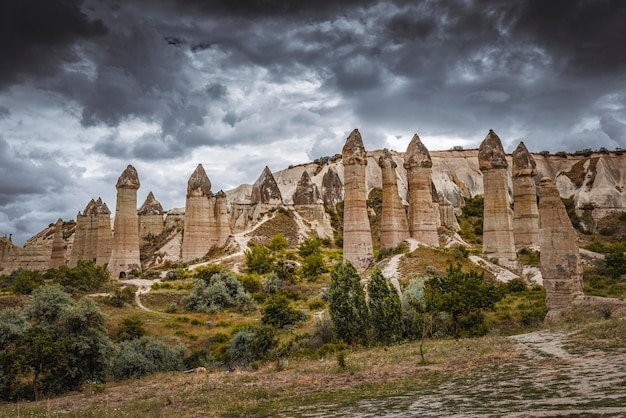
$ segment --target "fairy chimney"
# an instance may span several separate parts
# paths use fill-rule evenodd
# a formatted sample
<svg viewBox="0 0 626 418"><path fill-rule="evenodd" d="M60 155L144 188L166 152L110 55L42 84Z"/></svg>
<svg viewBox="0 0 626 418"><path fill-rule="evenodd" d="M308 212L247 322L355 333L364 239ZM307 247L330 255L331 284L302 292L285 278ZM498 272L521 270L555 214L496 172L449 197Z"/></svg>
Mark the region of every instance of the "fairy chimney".
<svg viewBox="0 0 626 418"><path fill-rule="evenodd" d="M503 147L499 137L491 129L484 140L480 145L478 155L479 168L483 175L484 195L483 254L488 257L494 257L498 259L511 261L516 259L516 255L512 224L512 213L509 202L508 185L508 165Z"/></svg>
<svg viewBox="0 0 626 418"><path fill-rule="evenodd" d="M113 278L126 278L130 271L141 271L139 243L139 230L137 210L137 190L141 187L136 169L132 165L128 165L119 178L116 185L117 195L111 256L108 266L108 268Z"/></svg>
<svg viewBox="0 0 626 418"><path fill-rule="evenodd" d="M343 201L343 185L335 167L330 167L323 176L322 179L322 199L325 205L335 209L337 203Z"/></svg>
<svg viewBox="0 0 626 418"><path fill-rule="evenodd" d="M428 150L423 144L417 134L415 134L409 144L406 151L404 159L404 167L407 171L408 193L407 198L409 205L409 228L411 237L425 244L432 246L438 246L439 242L437 230L439 210L433 201L432 170L432 162L430 154Z"/></svg>
<svg viewBox="0 0 626 418"><path fill-rule="evenodd" d="M396 169L397 165L393 160L389 149L384 149L382 154L379 158L378 163L382 172L382 203L380 233L380 249L386 249L393 248L397 246L409 237L409 229L405 210L398 192Z"/></svg>
<svg viewBox="0 0 626 418"><path fill-rule="evenodd" d="M317 186L313 183L309 174L306 170L305 170L297 184L296 190L293 197L293 201L295 205L312 205L316 204L319 198L319 194Z"/></svg>
<svg viewBox="0 0 626 418"><path fill-rule="evenodd" d="M199 163L196 169L189 178L188 183L184 222L184 227L182 253L182 261L186 262L204 257L212 246L216 245L217 241L217 228L215 216L215 208L211 190L211 183L202 165Z"/></svg>
<svg viewBox="0 0 626 418"><path fill-rule="evenodd" d="M253 185L251 193L251 203L255 205L256 203L277 205L282 204L282 196L277 183L273 175L268 166L265 167L258 179L257 179Z"/></svg>
<svg viewBox="0 0 626 418"><path fill-rule="evenodd" d="M61 218L59 218L56 223L54 229L54 234L53 238L51 255L50 268L57 268L66 265L65 252L63 236L63 222Z"/></svg>
<svg viewBox="0 0 626 418"><path fill-rule="evenodd" d="M365 271L373 262L373 246L367 208L365 175L367 162L367 155L359 132L356 128L348 137L342 151L342 157L344 168L344 219L343 242L343 256L344 260L350 261L359 272Z"/></svg>
<svg viewBox="0 0 626 418"><path fill-rule="evenodd" d="M146 238L155 237L159 236L163 232L164 226L163 214L164 212L161 204L153 195L152 191L150 191L146 199L138 212L139 222L139 235L143 243L147 243Z"/></svg>
<svg viewBox="0 0 626 418"><path fill-rule="evenodd" d="M93 224L96 229L96 252L95 254L96 264L102 266L106 265L110 260L112 249L112 241L113 239L111 227L111 213L106 204L100 198L96 201L95 216L96 220Z"/></svg>
<svg viewBox="0 0 626 418"><path fill-rule="evenodd" d="M220 190L215 196L216 199L215 204L215 210L217 229L217 241L216 245L219 247L223 247L231 234L231 230L229 221L228 206L227 196L224 191Z"/></svg>
<svg viewBox="0 0 626 418"><path fill-rule="evenodd" d="M515 246L518 250L525 247L539 246L539 215L537 203L537 193L534 178L537 174L537 170L535 160L528 151L523 142L520 143L512 154L513 166L513 192L514 208L513 227Z"/></svg>
<svg viewBox="0 0 626 418"><path fill-rule="evenodd" d="M558 317L560 312L569 306L576 297L582 295L582 268L578 244L578 237L571 223L554 181L546 177L541 179L539 190L540 240L540 249L541 253L540 264L543 281L546 292L546 304L549 309L548 319Z"/></svg>

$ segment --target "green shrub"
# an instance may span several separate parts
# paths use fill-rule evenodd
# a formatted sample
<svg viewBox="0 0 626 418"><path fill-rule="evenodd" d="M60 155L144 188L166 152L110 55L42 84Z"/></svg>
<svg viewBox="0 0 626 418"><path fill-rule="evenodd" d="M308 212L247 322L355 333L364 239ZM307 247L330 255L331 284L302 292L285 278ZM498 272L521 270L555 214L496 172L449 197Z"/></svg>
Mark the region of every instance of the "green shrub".
<svg viewBox="0 0 626 418"><path fill-rule="evenodd" d="M370 316L366 302L364 292L360 282L360 277L355 269L350 262L346 262L339 265L331 271L331 278L328 289L329 311L333 326L334 331L339 339L351 344L368 343L367 336L371 326Z"/></svg>
<svg viewBox="0 0 626 418"><path fill-rule="evenodd" d="M289 243L287 239L285 238L283 234L276 234L271 238L270 243L268 246L272 251L277 252L282 250L288 247Z"/></svg>
<svg viewBox="0 0 626 418"><path fill-rule="evenodd" d="M282 328L286 326L294 324L300 321L302 318L301 312L291 307L288 298L282 293L277 293L270 296L264 303L263 310L262 323L266 325L270 325L277 328Z"/></svg>
<svg viewBox="0 0 626 418"><path fill-rule="evenodd" d="M260 279L257 274L246 274L238 278L245 290L247 292L251 294L258 292L262 289L262 284Z"/></svg>
<svg viewBox="0 0 626 418"><path fill-rule="evenodd" d="M300 256L304 259L308 256L314 254L319 254L321 251L322 240L318 238L307 238L298 248L298 252Z"/></svg>
<svg viewBox="0 0 626 418"><path fill-rule="evenodd" d="M7 279L10 284L10 290L14 293L24 295L32 294L32 291L40 286L44 283L44 276L40 272L33 270L18 269L10 274Z"/></svg>
<svg viewBox="0 0 626 418"><path fill-rule="evenodd" d="M246 367L252 362L256 360L264 360L269 358L272 349L276 347L278 343L276 332L271 326L258 326L256 327L248 327L237 332L233 337L227 350L231 363Z"/></svg>
<svg viewBox="0 0 626 418"><path fill-rule="evenodd" d="M168 347L165 343L152 337L144 337L122 342L118 353L114 360L112 370L113 376L117 379L121 379L133 377L137 378L146 375L158 372L181 370L183 369L183 355L184 347L178 346L172 349Z"/></svg>
<svg viewBox="0 0 626 418"><path fill-rule="evenodd" d="M193 292L185 297L182 302L186 310L211 313L215 313L229 307L234 307L243 312L249 312L255 308L249 293L247 293L235 275L226 271L222 271L213 275L207 282L203 279L195 279Z"/></svg>
<svg viewBox="0 0 626 418"><path fill-rule="evenodd" d="M367 302L370 314L375 337L377 341L387 344L392 343L401 339L402 331L402 312L400 299L396 290L383 276L380 270L377 268L372 275L368 285L368 292L369 298Z"/></svg>
<svg viewBox="0 0 626 418"><path fill-rule="evenodd" d="M309 309L312 310L319 310L324 308L326 304L323 300L319 299L313 299L308 305Z"/></svg>
<svg viewBox="0 0 626 418"><path fill-rule="evenodd" d="M264 246L253 246L244 252L244 254L246 259L247 269L249 273L265 274L271 272L274 266L274 261L271 255L270 249Z"/></svg>
<svg viewBox="0 0 626 418"><path fill-rule="evenodd" d="M117 338L119 341L123 341L135 339L144 336L146 332L144 326L144 322L138 315L133 315L128 317L123 318L119 326L117 333Z"/></svg>
<svg viewBox="0 0 626 418"><path fill-rule="evenodd" d="M323 257L321 253L316 253L307 255L302 266L302 274L307 280L311 282L315 282L321 275L328 271L324 263Z"/></svg>
<svg viewBox="0 0 626 418"><path fill-rule="evenodd" d="M51 279L53 283L57 283L71 291L75 290L80 291L90 291L98 289L110 280L110 273L102 266L96 265L94 261L79 259L76 266L71 268L66 266L62 266L58 268L48 270L45 275L46 279Z"/></svg>

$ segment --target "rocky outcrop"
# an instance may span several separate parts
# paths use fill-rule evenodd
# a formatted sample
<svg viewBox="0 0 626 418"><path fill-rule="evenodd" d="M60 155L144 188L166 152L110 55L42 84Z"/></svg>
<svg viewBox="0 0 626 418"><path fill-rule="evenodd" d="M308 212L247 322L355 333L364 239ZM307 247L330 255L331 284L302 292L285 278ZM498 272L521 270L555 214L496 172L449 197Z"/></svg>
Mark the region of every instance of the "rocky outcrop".
<svg viewBox="0 0 626 418"><path fill-rule="evenodd" d="M73 244L69 259L69 266L73 267L76 266L78 259L83 259L93 261L102 266L106 265L110 260L112 245L112 237L110 211L106 205L99 197L97 201L92 199L87 205L82 214L79 212L77 215Z"/></svg>
<svg viewBox="0 0 626 418"><path fill-rule="evenodd" d="M20 256L20 252L21 248L13 244L11 238L5 236L0 238L0 274L8 274L15 270L19 268Z"/></svg>
<svg viewBox="0 0 626 418"><path fill-rule="evenodd" d="M500 139L491 129L480 146L478 154L479 167L483 175L484 191L483 252L486 257L494 257L503 261L516 259L516 253L513 235L512 220L508 190L508 164Z"/></svg>
<svg viewBox="0 0 626 418"><path fill-rule="evenodd" d="M50 268L57 268L66 265L65 248L63 237L63 222L61 218L59 218L56 223L54 229L54 235L52 245L51 253Z"/></svg>
<svg viewBox="0 0 626 418"><path fill-rule="evenodd" d="M537 202L537 194L534 178L537 174L536 164L533 158L528 151L523 142L520 143L512 154L513 168L513 194L514 208L513 227L515 246L517 250L527 247L535 247L539 245L539 216Z"/></svg>
<svg viewBox="0 0 626 418"><path fill-rule="evenodd" d="M398 192L397 178L396 169L397 165L393 160L390 151L384 148L383 155L379 157L378 163L382 172L382 201L380 233L380 249L386 249L393 248L397 246L409 237L409 231L406 212Z"/></svg>
<svg viewBox="0 0 626 418"><path fill-rule="evenodd" d="M412 139L407 148L404 159L404 167L407 173L408 191L407 199L409 204L409 228L411 237L427 245L434 246L439 246L437 227L438 227L439 210L436 206L433 201L432 172L431 174L432 162L431 157L429 152L423 144L416 133Z"/></svg>
<svg viewBox="0 0 626 418"><path fill-rule="evenodd" d="M226 242L231 234L230 222L229 221L228 204L227 197L224 191L220 190L215 196L215 211L217 231L216 245L219 247L225 246Z"/></svg>
<svg viewBox="0 0 626 418"><path fill-rule="evenodd" d="M365 173L367 162L367 155L359 132L356 128L348 137L342 151L342 157L344 169L344 220L343 243L343 256L344 260L350 261L359 272L366 270L373 262L373 246L367 208L365 180Z"/></svg>
<svg viewBox="0 0 626 418"><path fill-rule="evenodd" d="M132 165L128 165L119 178L116 185L117 193L116 207L111 255L108 268L113 278L125 278L130 272L137 271L141 271L139 243L139 229L137 209L137 190L141 187L136 169Z"/></svg>
<svg viewBox="0 0 626 418"><path fill-rule="evenodd" d="M544 286L546 290L546 305L550 309L547 319L558 317L561 311L567 308L574 299L582 295L582 268L578 244L578 238L569 218L554 181L546 177L541 180L539 190L540 238L541 257L540 262Z"/></svg>
<svg viewBox="0 0 626 418"><path fill-rule="evenodd" d="M212 247L217 244L217 225L215 215L215 204L211 190L211 183L201 163L197 167L188 182L185 212L183 241L182 252L182 261L186 262L204 257L210 249Z"/></svg>
<svg viewBox="0 0 626 418"><path fill-rule="evenodd" d="M331 166L324 174L322 180L322 199L324 204L334 209L336 204L344 200L343 195L344 191L343 188L343 184L335 167Z"/></svg>
<svg viewBox="0 0 626 418"><path fill-rule="evenodd" d="M143 244L147 243L146 238L149 237L156 237L162 234L164 227L164 212L161 204L153 195L152 191L150 191L146 199L138 212L139 228L139 235L141 239L141 243Z"/></svg>
<svg viewBox="0 0 626 418"><path fill-rule="evenodd" d="M268 166L266 166L259 177L255 182L252 187L250 200L253 205L258 203L265 204L278 205L282 204L282 196L277 183L273 175Z"/></svg>
<svg viewBox="0 0 626 418"><path fill-rule="evenodd" d="M317 204L320 198L319 193L317 186L313 183L309 174L307 171L304 171L297 185L296 190L293 197L293 201L294 205L313 205Z"/></svg>

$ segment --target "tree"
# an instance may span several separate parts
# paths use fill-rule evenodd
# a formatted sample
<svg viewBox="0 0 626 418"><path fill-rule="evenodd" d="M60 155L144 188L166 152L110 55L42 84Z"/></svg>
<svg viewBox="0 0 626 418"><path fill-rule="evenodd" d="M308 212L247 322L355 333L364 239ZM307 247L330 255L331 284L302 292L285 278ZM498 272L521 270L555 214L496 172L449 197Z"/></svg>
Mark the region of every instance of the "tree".
<svg viewBox="0 0 626 418"><path fill-rule="evenodd" d="M304 259L308 256L314 254L318 254L322 251L320 250L322 242L319 238L307 238L298 248L299 255Z"/></svg>
<svg viewBox="0 0 626 418"><path fill-rule="evenodd" d="M244 251L248 272L251 273L265 274L269 272L273 269L274 261L271 255L270 249L264 246L251 246L248 250Z"/></svg>
<svg viewBox="0 0 626 418"><path fill-rule="evenodd" d="M268 246L270 250L271 250L275 252L280 251L288 247L289 243L287 239L285 238L283 234L276 234L271 238L270 243Z"/></svg>
<svg viewBox="0 0 626 418"><path fill-rule="evenodd" d="M137 315L133 315L128 317L123 318L118 329L117 334L117 339L120 341L130 340L141 337L145 335L144 321Z"/></svg>
<svg viewBox="0 0 626 418"><path fill-rule="evenodd" d="M484 281L484 274L472 271L466 273L461 271L461 264L454 266L450 264L445 277L437 277L429 279L425 284L426 311L434 312L443 311L448 312L452 317L455 327L454 337L459 339L461 328L461 322L466 317L476 321L481 310L491 308L502 297L495 285Z"/></svg>
<svg viewBox="0 0 626 418"><path fill-rule="evenodd" d="M137 378L149 374L164 371L183 370L183 355L184 347L178 346L170 348L162 341L152 337L144 337L135 339L121 343L119 352L114 360L112 370L115 378L120 379L133 377Z"/></svg>
<svg viewBox="0 0 626 418"><path fill-rule="evenodd" d="M318 279L321 275L327 271L327 269L324 263L323 257L321 253L314 253L307 256L306 257L302 266L302 275L312 282Z"/></svg>
<svg viewBox="0 0 626 418"><path fill-rule="evenodd" d="M331 278L328 289L329 312L333 325L336 336L340 339L350 344L367 343L367 335L370 328L370 318L363 289L360 282L360 278L356 270L349 261L339 265L331 271Z"/></svg>
<svg viewBox="0 0 626 418"><path fill-rule="evenodd" d="M83 298L76 304L69 294L65 293L58 284L41 286L33 291L31 298L23 310L12 312L14 318L1 318L3 324L0 328L3 336L0 340L0 393L4 399L39 398L43 395L57 394L76 389L87 380L103 382L108 372L114 347L106 332L104 317L93 300ZM25 392L19 382L28 382L32 389L32 396ZM30 319L31 323L25 321L26 316Z"/></svg>
<svg viewBox="0 0 626 418"><path fill-rule="evenodd" d="M276 293L272 295L265 301L263 309L264 311L262 319L263 324L272 326L278 328L282 328L288 325L294 324L302 319L302 315L300 311L290 306L290 303L284 293Z"/></svg>
<svg viewBox="0 0 626 418"><path fill-rule="evenodd" d="M372 321L373 330L377 341L387 344L397 341L402 337L402 310L400 298L396 290L384 277L379 269L375 269L368 284L368 305Z"/></svg>

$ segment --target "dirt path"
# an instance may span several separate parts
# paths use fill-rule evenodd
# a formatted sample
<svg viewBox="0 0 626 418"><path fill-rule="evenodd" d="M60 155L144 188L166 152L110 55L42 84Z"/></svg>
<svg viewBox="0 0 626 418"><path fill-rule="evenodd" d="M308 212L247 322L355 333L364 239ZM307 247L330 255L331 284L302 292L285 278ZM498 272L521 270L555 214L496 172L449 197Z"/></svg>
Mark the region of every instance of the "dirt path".
<svg viewBox="0 0 626 418"><path fill-rule="evenodd" d="M466 373L453 373L452 377L427 390L420 390L389 398L363 400L352 406L336 408L319 405L314 413L307 413L308 417L336 416L343 417L371 417L376 416L401 417L505 417L510 418L533 417L582 416L626 417L626 349L622 347L618 349L601 351L587 348L578 344L572 344L571 336L564 332L540 331L512 337L519 345L520 357L509 363L476 365L476 368ZM285 414L279 410L275 416L299 416L298 411Z"/></svg>

